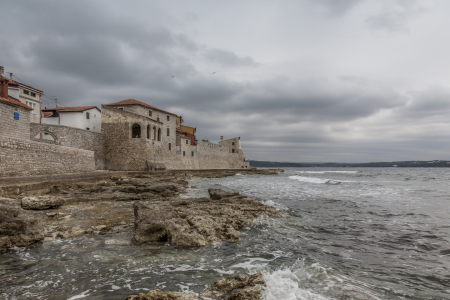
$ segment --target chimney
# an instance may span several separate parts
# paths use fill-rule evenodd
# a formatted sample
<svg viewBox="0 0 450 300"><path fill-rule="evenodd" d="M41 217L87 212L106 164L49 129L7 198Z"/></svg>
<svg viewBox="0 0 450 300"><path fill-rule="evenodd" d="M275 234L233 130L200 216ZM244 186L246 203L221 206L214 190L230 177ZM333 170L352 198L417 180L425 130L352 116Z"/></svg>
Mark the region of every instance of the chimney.
<svg viewBox="0 0 450 300"><path fill-rule="evenodd" d="M10 75L10 79L13 80L13 73L11 71Z"/></svg>
<svg viewBox="0 0 450 300"><path fill-rule="evenodd" d="M0 76L1 78L4 74L4 67L2 66L0 66Z"/></svg>
<svg viewBox="0 0 450 300"><path fill-rule="evenodd" d="M10 81L6 78L1 78L0 76L0 97L8 99L8 81Z"/></svg>
<svg viewBox="0 0 450 300"><path fill-rule="evenodd" d="M240 140L240 137L237 138Z"/></svg>
<svg viewBox="0 0 450 300"><path fill-rule="evenodd" d="M223 141L223 136L220 137L221 141Z"/></svg>

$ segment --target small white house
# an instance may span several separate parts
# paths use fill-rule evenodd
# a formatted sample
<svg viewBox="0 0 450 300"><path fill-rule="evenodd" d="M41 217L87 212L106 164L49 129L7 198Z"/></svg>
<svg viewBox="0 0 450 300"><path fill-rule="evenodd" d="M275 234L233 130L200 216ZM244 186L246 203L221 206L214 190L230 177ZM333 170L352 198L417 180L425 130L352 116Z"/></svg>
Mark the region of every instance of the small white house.
<svg viewBox="0 0 450 300"><path fill-rule="evenodd" d="M101 111L95 106L85 106L83 107L59 107L48 109L47 108L42 110L44 116L41 121L41 123L46 124L60 125L89 130L96 132L101 132Z"/></svg>

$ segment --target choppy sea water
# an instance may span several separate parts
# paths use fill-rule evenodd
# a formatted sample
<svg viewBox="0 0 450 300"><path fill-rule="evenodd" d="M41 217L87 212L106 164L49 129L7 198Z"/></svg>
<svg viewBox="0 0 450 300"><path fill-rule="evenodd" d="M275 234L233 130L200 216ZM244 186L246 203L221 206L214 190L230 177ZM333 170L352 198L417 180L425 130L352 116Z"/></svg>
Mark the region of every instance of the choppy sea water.
<svg viewBox="0 0 450 300"><path fill-rule="evenodd" d="M49 241L29 248L14 248L0 251L0 299L122 299L129 295L153 289L200 292L207 286L221 277L242 273L263 272L267 283L264 299L450 299L450 169L400 168L292 168L279 175L267 176L237 176L214 179L193 179L190 184L198 189L190 189L186 197L206 196L208 187L221 188L236 191L283 210L287 216L275 218L261 217L241 232L242 243L218 243L207 247L191 249L173 247L169 244L136 246L130 243L131 235L84 236L68 239Z"/></svg>

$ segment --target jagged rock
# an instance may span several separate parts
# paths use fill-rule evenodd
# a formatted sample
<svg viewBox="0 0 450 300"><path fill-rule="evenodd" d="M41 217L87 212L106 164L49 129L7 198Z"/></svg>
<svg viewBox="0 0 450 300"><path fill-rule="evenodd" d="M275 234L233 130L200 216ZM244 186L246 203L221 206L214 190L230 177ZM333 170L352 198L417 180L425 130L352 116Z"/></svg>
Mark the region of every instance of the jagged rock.
<svg viewBox="0 0 450 300"><path fill-rule="evenodd" d="M239 193L231 193L224 191L220 189L213 189L211 188L207 190L212 200L220 200L226 198L234 197L235 196L239 196Z"/></svg>
<svg viewBox="0 0 450 300"><path fill-rule="evenodd" d="M149 291L147 294L141 293L137 295L128 296L125 300L260 300L265 286L265 282L260 272L249 276L241 274L231 277L224 277L215 282L197 296L196 294L189 292L172 292L156 290Z"/></svg>
<svg viewBox="0 0 450 300"><path fill-rule="evenodd" d="M41 196L37 197L25 197L23 198L21 203L23 209L32 210L43 210L56 208L60 207L63 203L63 202L60 198L56 198L51 196Z"/></svg>
<svg viewBox="0 0 450 300"><path fill-rule="evenodd" d="M137 295L133 295L129 296L124 300L197 300L199 299L195 293L187 292L163 292L159 290L155 290L151 291L146 294L141 293Z"/></svg>
<svg viewBox="0 0 450 300"><path fill-rule="evenodd" d="M0 198L0 249L16 246L21 247L31 245L44 239L44 234L42 224L36 219L26 213L20 206L17 200L5 198Z"/></svg>

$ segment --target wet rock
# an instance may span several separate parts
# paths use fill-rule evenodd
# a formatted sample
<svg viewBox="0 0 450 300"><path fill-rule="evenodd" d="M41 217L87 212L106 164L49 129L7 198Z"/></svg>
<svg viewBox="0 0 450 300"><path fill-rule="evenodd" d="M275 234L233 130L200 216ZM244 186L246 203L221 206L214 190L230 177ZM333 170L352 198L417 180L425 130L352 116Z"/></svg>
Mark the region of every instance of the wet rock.
<svg viewBox="0 0 450 300"><path fill-rule="evenodd" d="M23 209L32 210L41 210L52 209L60 207L63 203L63 202L60 198L49 196L40 196L38 197L24 197L21 202L22 206Z"/></svg>
<svg viewBox="0 0 450 300"><path fill-rule="evenodd" d="M21 208L17 200L4 198L0 198L0 249L16 246L21 247L31 245L44 239L44 233L42 225L40 221L34 218Z"/></svg>
<svg viewBox="0 0 450 300"><path fill-rule="evenodd" d="M238 196L240 194L238 193L231 193L224 191L220 189L213 189L211 188L207 190L212 200L220 200L225 198L229 198L234 196Z"/></svg>
<svg viewBox="0 0 450 300"><path fill-rule="evenodd" d="M199 299L195 293L187 292L163 292L159 290L154 290L152 291L151 291L146 294L141 293L137 295L128 296L125 300L197 300Z"/></svg>
<svg viewBox="0 0 450 300"><path fill-rule="evenodd" d="M189 292L179 293L181 292L171 292L167 291L163 292L159 290L152 290L145 294L141 293L137 295L128 296L125 300L260 300L265 286L265 283L261 273L257 273L249 277L249 276L242 274L230 277L221 278L210 286L197 296L196 294Z"/></svg>
<svg viewBox="0 0 450 300"><path fill-rule="evenodd" d="M181 219L171 205L167 202L157 203L149 203L137 202L134 203L135 227L134 239L137 243L141 243L155 241L167 241L168 232L167 231L169 225L172 225L171 221L177 221L177 219Z"/></svg>

